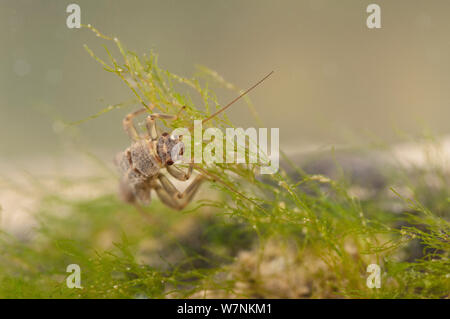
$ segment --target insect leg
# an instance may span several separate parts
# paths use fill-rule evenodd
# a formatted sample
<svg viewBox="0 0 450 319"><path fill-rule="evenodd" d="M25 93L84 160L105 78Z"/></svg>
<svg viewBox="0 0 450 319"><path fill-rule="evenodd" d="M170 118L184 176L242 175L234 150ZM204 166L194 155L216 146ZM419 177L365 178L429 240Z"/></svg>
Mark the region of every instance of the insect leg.
<svg viewBox="0 0 450 319"><path fill-rule="evenodd" d="M127 203L134 203L136 202L136 198L134 193L132 189L124 178L121 178L119 185L119 198L123 201Z"/></svg>
<svg viewBox="0 0 450 319"><path fill-rule="evenodd" d="M145 185L140 185L136 186L134 190L136 198L138 199L141 204L145 205L149 205L151 200L151 188L147 185L143 184Z"/></svg>
<svg viewBox="0 0 450 319"><path fill-rule="evenodd" d="M183 209L193 198L202 182L204 181L204 177L200 175L193 181L183 193L180 193L173 184L169 181L167 177L162 174L161 173L158 177L162 187L156 187L155 189L160 199L164 203L168 206L173 208L179 210Z"/></svg>
<svg viewBox="0 0 450 319"><path fill-rule="evenodd" d="M178 198L186 203L183 207L189 203L192 199L198 190L200 186L206 179L203 175L198 175L190 185L188 186L184 192L178 195Z"/></svg>
<svg viewBox="0 0 450 319"><path fill-rule="evenodd" d="M181 210L182 209L178 204L178 202L173 199L169 194L162 186L158 185L159 186L155 186L154 188L160 200L167 206L177 210Z"/></svg>
<svg viewBox="0 0 450 319"><path fill-rule="evenodd" d="M181 112L182 111L187 107L185 106L184 105L176 115L171 114L159 113L152 113L149 117L154 120L158 118L160 119L175 120L176 120Z"/></svg>
<svg viewBox="0 0 450 319"><path fill-rule="evenodd" d="M146 119L146 125L148 133L152 141L153 141L157 140L159 135L158 132L155 121L151 116L148 116Z"/></svg>
<svg viewBox="0 0 450 319"><path fill-rule="evenodd" d="M123 123L123 127L132 140L136 141L139 139L139 135L135 126L134 127L133 119L137 116L138 116L148 111L144 108L143 108L131 113L130 113L124 118Z"/></svg>
<svg viewBox="0 0 450 319"><path fill-rule="evenodd" d="M160 136L159 135L155 121L157 118L162 119L173 120L177 119L181 111L185 109L185 106L183 106L178 113L179 114L173 115L161 113L154 113L150 115L146 118L146 122L147 130L149 135L152 140L156 140Z"/></svg>
<svg viewBox="0 0 450 319"><path fill-rule="evenodd" d="M188 168L187 172L186 172L179 168L174 165L168 166L167 165L167 170L170 175L177 179L181 181L185 181L189 179L193 171L194 165L191 163Z"/></svg>

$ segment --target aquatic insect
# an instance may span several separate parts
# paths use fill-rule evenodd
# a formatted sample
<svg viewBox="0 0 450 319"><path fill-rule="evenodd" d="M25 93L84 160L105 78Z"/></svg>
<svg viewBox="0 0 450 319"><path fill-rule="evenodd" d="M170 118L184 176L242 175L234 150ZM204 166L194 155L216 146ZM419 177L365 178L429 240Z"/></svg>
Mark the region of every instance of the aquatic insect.
<svg viewBox="0 0 450 319"><path fill-rule="evenodd" d="M156 113L151 114L146 117L146 134L139 134L133 122L134 118L147 112L147 109L143 108L129 114L123 119L123 127L132 140L132 144L124 151L117 154L114 161L121 175L119 187L119 193L122 200L131 203L149 204L151 199L151 189L155 191L162 203L174 209L181 210L191 201L202 183L207 179L205 170L199 169L202 173L197 175L184 192L180 192L162 171L165 167L168 174L181 181L189 181L194 169L192 161L186 171L178 167L174 164L182 158L185 146L182 141L182 136L173 135L166 132L160 134L156 124L157 119L174 120L179 116L180 112L176 115ZM218 111L202 121L203 123L218 115L270 76L274 72L270 72L265 77Z"/></svg>

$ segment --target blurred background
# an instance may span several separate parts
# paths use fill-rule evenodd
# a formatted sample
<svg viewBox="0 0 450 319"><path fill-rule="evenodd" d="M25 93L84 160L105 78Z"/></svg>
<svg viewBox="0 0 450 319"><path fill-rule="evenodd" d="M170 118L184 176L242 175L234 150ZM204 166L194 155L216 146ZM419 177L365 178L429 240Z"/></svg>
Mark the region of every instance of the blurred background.
<svg viewBox="0 0 450 319"><path fill-rule="evenodd" d="M450 1L395 0L295 0L291 1L259 0L95 0L0 0L0 297L122 297L133 298L166 296L173 280L165 282L166 270L174 266L186 289L191 289L191 269L195 278L204 271L205 281L197 283L199 294L220 276L231 274L249 297L342 297L341 292L364 298L374 295L365 290L367 264L380 260L377 252L389 250L395 265L387 273L398 281L383 280L384 296L391 298L448 298L448 222L450 210L450 89ZM91 24L105 34L119 38L126 48L141 55L152 50L159 55L159 66L183 77L192 77L200 64L212 69L239 88L247 88L273 70L274 74L249 95L265 127L280 128L280 146L308 176L289 167L285 181L264 179L264 193L249 191L248 196L270 206L271 216L256 214L255 205L240 204L217 184L204 184L189 211L175 213L156 200L142 211L117 199L117 177L111 159L131 144L121 125L124 115L141 107L137 104L113 110L88 121L81 121L110 106L134 99L134 95L116 74L109 73L82 48L85 43L100 57L108 60L103 45L108 46L116 58L120 57L112 42L97 37L89 29L68 29L66 7L73 2L81 7L81 24ZM80 262L90 278L79 296L58 285L65 282L66 265ZM258 126L246 104L241 100L226 112L235 126L252 127ZM381 7L381 29L368 29L366 7L373 2ZM237 95L212 83L211 87L223 106ZM105 259L96 253L123 250L127 259ZM245 177L234 186L246 194L246 185L255 181ZM129 269L128 235L136 260ZM201 199L212 200L218 208L202 207ZM405 199L415 199L432 212L412 205ZM11 241L2 231L13 234L19 241ZM179 182L180 192L188 186ZM426 262L414 263L426 255ZM395 252L389 246L401 245ZM142 291L139 278L147 287ZM218 272L225 264L228 270ZM286 186L296 189L295 195Z"/></svg>
<svg viewBox="0 0 450 319"><path fill-rule="evenodd" d="M211 68L239 87L246 88L271 70L276 71L269 81L250 94L266 127L279 127L282 148L293 149L309 145L325 146L364 142L378 139L394 143L404 133L414 135L428 130L437 135L449 133L450 65L449 19L450 1L338 1L331 0L281 1L248 0L140 1L79 1L82 24L92 24L105 34L117 36L129 49L141 54L154 50L159 54L161 67L185 76L193 75L198 64ZM0 162L12 162L18 159L29 161L40 157L57 156L64 152L55 131L55 119L69 122L83 119L106 107L132 98L132 92L115 76L108 73L82 49L85 43L103 57L103 42L86 29L67 29L66 24L66 8L72 1L39 0L31 1L16 0L11 1L2 0L0 14ZM129 143L121 127L121 119L132 107L107 113L98 118L79 125L81 133L91 148L111 155ZM240 102L227 112L234 122L245 127L256 126L245 104ZM381 6L382 29L369 30L366 26L366 7L373 2ZM218 91L220 103L226 103L234 94Z"/></svg>

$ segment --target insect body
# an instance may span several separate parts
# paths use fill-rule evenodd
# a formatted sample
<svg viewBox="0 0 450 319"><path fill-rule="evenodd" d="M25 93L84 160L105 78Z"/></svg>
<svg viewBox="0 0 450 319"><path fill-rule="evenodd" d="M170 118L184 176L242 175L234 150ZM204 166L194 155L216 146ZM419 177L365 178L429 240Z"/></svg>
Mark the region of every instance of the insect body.
<svg viewBox="0 0 450 319"><path fill-rule="evenodd" d="M184 146L181 136L174 136L165 132L159 135L155 123L156 118L169 119L175 119L177 116L156 113L148 116L146 120L148 134L141 136L137 131L133 123L133 119L147 110L142 109L135 112L128 114L123 121L123 126L133 141L132 145L124 151L117 154L115 159L115 163L118 167L121 174L120 189L119 187L121 197L125 202L148 204L151 198L151 189L155 190L161 201L168 206L179 210L183 209L192 199L199 187L205 178L199 174L184 192L180 193L172 183L161 171L164 167L170 175L181 181L187 181L191 176L193 169L192 163L187 170L183 170L174 165L182 157L184 150Z"/></svg>
<svg viewBox="0 0 450 319"><path fill-rule="evenodd" d="M133 122L134 118L146 112L146 109L141 109L127 115L123 121L123 127L132 140L132 145L124 151L117 154L114 161L118 168L121 175L119 191L122 199L126 202L148 204L151 199L151 190L155 190L161 201L169 207L179 210L183 209L193 198L202 182L207 178L198 174L184 192L179 191L162 171L164 169L173 177L181 181L187 181L192 175L194 164L190 163L186 171L178 167L174 164L183 157L184 145L182 141L182 136L174 136L165 132L160 135L155 123L156 119L175 120L177 115L154 113L147 116L146 121L147 134L139 134ZM274 72L271 72L261 80L225 106L201 122L204 123L222 112L262 82Z"/></svg>

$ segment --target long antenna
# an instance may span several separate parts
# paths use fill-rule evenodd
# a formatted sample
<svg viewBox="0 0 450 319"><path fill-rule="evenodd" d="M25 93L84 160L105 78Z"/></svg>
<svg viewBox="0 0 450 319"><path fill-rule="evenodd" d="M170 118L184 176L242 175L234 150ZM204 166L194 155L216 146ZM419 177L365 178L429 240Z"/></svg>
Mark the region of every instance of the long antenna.
<svg viewBox="0 0 450 319"><path fill-rule="evenodd" d="M237 101L247 94L248 93L255 88L264 81L271 75L275 72L273 71L272 71L251 87L249 88L240 95L230 102L225 106L211 115L205 119L202 120L202 124L218 115L219 114L224 111Z"/></svg>

